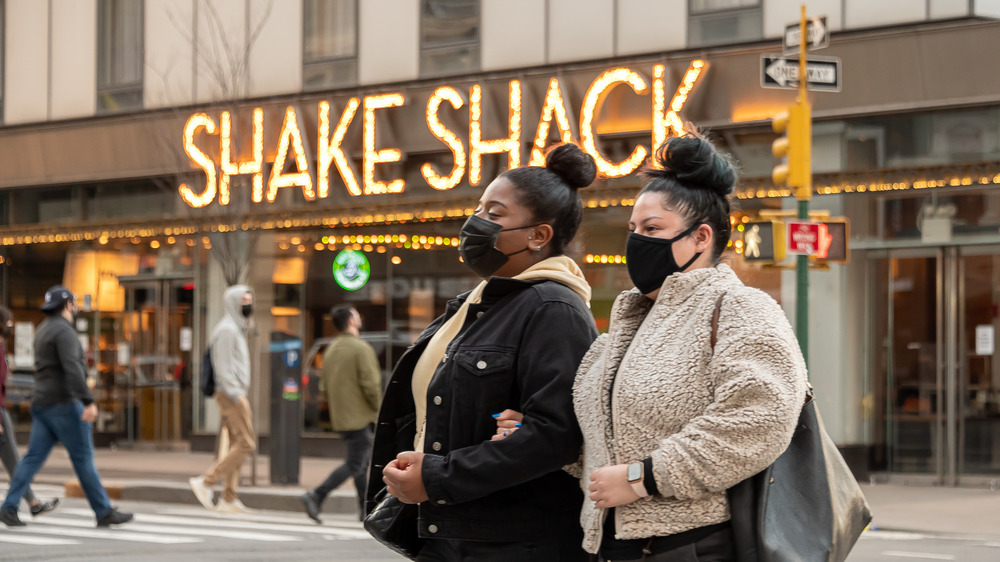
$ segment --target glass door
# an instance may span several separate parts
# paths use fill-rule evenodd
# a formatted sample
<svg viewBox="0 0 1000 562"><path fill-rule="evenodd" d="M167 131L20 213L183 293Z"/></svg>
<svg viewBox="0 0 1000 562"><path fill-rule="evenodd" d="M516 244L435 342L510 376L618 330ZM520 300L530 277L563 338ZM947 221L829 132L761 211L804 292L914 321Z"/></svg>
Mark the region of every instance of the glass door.
<svg viewBox="0 0 1000 562"><path fill-rule="evenodd" d="M123 320L120 346L128 350L128 403L125 410L129 413L128 438L130 442L135 440L165 442L182 439L182 427L190 428L190 367L192 343L191 323L193 298L193 280L185 278L141 278L137 276L120 281L126 290L126 308Z"/></svg>
<svg viewBox="0 0 1000 562"><path fill-rule="evenodd" d="M957 269L960 285L958 298L959 318L957 333L957 412L956 429L958 476L1000 476L1000 365L997 361L995 348L1000 302L1000 247L986 246L962 248Z"/></svg>
<svg viewBox="0 0 1000 562"><path fill-rule="evenodd" d="M942 333L940 329L942 310L939 297L942 291L942 261L937 252L918 251L914 252L895 252L876 263L876 286L882 289L887 298L875 300L878 321L883 327L875 387L885 392L878 401L881 405L884 452L884 462L890 472L939 474L943 469L944 455L941 363Z"/></svg>
<svg viewBox="0 0 1000 562"><path fill-rule="evenodd" d="M924 474L945 485L958 485L963 478L994 477L1000 473L1000 367L994 357L1000 302L1000 246L951 247L890 250L872 260L872 290L883 297L873 299L875 402L878 414L875 441L881 445L875 456L890 473Z"/></svg>

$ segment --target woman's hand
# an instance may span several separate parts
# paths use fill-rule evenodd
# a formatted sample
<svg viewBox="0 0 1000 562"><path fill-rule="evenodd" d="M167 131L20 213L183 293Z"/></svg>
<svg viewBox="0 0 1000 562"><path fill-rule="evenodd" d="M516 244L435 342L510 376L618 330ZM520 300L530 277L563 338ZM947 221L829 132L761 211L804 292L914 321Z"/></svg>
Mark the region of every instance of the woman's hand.
<svg viewBox="0 0 1000 562"><path fill-rule="evenodd" d="M497 441L502 440L515 431L520 427L523 420L523 414L514 410L508 409L500 413L493 415L497 422L497 430L496 434L492 436L491 441Z"/></svg>
<svg viewBox="0 0 1000 562"><path fill-rule="evenodd" d="M425 454L413 451L406 451L398 454L396 459L387 464L383 471L383 481L386 485L388 493L396 497L405 504L417 504L428 500L429 498L422 480L422 461Z"/></svg>
<svg viewBox="0 0 1000 562"><path fill-rule="evenodd" d="M604 509L627 504L640 499L628 481L627 472L628 464L620 464L601 468L592 472L590 476L589 493L589 498L595 502L595 507Z"/></svg>

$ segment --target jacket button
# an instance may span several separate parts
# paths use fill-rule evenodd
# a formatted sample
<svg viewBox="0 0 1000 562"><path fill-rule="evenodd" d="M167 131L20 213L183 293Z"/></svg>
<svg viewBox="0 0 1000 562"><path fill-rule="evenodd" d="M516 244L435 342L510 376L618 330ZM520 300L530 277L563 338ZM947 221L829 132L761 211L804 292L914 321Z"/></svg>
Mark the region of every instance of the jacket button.
<svg viewBox="0 0 1000 562"><path fill-rule="evenodd" d="M436 533L438 532L438 528L436 525L432 524L428 526L428 531L431 533Z"/></svg>
<svg viewBox="0 0 1000 562"><path fill-rule="evenodd" d="M444 354L442 360L442 362L446 362L448 358L448 355L446 354Z"/></svg>
<svg viewBox="0 0 1000 562"><path fill-rule="evenodd" d="M481 311L476 314L476 318L481 318L483 316L484 312L485 311Z"/></svg>
<svg viewBox="0 0 1000 562"><path fill-rule="evenodd" d="M477 368L481 369L485 369L487 367L487 363L484 361L480 360L477 364Z"/></svg>
<svg viewBox="0 0 1000 562"><path fill-rule="evenodd" d="M442 397L440 396L434 396L433 399L434 404L437 405L441 405L443 401Z"/></svg>
<svg viewBox="0 0 1000 562"><path fill-rule="evenodd" d="M435 451L440 451L442 448L442 444L439 442L436 442L432 443L432 449Z"/></svg>
<svg viewBox="0 0 1000 562"><path fill-rule="evenodd" d="M446 500L440 499L442 500L437 500L437 502L436 503L440 505L444 505L447 503Z"/></svg>

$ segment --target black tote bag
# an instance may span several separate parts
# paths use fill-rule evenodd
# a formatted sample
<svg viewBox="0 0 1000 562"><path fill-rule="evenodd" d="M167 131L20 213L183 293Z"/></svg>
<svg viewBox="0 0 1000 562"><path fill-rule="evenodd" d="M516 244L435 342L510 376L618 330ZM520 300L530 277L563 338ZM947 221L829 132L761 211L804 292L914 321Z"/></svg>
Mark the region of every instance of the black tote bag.
<svg viewBox="0 0 1000 562"><path fill-rule="evenodd" d="M788 449L768 468L728 490L732 527L738 562L776 562L809 561L843 562L872 517L869 507L857 482L843 458L825 430L810 391Z"/></svg>

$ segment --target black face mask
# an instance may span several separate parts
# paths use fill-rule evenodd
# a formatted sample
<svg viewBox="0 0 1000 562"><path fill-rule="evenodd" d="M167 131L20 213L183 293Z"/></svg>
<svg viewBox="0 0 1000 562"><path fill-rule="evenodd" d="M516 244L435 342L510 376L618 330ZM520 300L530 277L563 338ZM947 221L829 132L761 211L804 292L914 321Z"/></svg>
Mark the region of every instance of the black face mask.
<svg viewBox="0 0 1000 562"><path fill-rule="evenodd" d="M243 304L241 307L241 312L242 316L248 318L252 315L253 309L252 304Z"/></svg>
<svg viewBox="0 0 1000 562"><path fill-rule="evenodd" d="M682 239L698 228L700 224L696 223L675 237L668 239L658 238L641 235L634 232L629 235L626 246L626 264L629 275L638 290L643 294L648 294L660 288L667 277L677 272L683 271L701 256L702 252L697 253L686 263L682 266L678 266L672 251L672 243Z"/></svg>
<svg viewBox="0 0 1000 562"><path fill-rule="evenodd" d="M487 278L499 269L507 262L509 257L528 250L528 246L521 250L509 254L505 254L495 247L500 233L506 231L520 230L540 226L537 224L504 230L500 224L472 215L467 220L461 229L459 251L463 261L471 270L481 277Z"/></svg>

